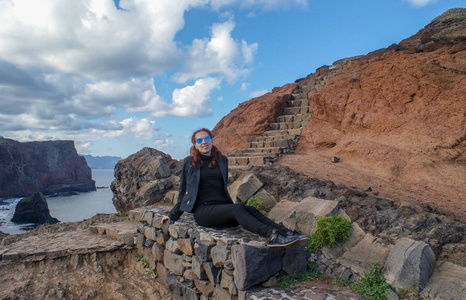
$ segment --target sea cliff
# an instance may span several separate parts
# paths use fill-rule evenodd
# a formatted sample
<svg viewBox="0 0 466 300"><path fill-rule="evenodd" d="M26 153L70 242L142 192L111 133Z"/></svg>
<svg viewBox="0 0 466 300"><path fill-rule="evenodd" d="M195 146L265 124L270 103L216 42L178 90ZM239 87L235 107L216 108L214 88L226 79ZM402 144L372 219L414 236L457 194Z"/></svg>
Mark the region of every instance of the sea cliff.
<svg viewBox="0 0 466 300"><path fill-rule="evenodd" d="M0 143L0 197L18 197L29 196L35 192L41 192L45 194L63 193L75 191L80 192L95 191L95 181L92 180L91 171L84 158L78 155L73 141L52 141L30 142L22 143L14 140L1 138Z"/></svg>

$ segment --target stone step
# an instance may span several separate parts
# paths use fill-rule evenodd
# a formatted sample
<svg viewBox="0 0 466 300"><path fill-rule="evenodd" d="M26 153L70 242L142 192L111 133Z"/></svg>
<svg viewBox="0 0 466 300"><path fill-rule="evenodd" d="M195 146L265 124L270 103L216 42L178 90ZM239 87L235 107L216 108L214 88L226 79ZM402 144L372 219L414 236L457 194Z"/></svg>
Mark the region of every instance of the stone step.
<svg viewBox="0 0 466 300"><path fill-rule="evenodd" d="M302 101L304 100L300 99L298 100L291 100L287 102L287 107L298 107L302 106Z"/></svg>
<svg viewBox="0 0 466 300"><path fill-rule="evenodd" d="M306 97L306 99L295 100L291 100L287 102L287 107L304 107L309 106L309 101Z"/></svg>
<svg viewBox="0 0 466 300"><path fill-rule="evenodd" d="M278 136L287 135L295 136L300 136L302 132L302 128L296 128L298 129L279 130L271 130L265 131L262 135L266 137ZM292 139L294 139L293 137Z"/></svg>
<svg viewBox="0 0 466 300"><path fill-rule="evenodd" d="M245 156L243 157L229 157L229 166L244 166L249 165L258 166L267 165L274 162L277 158L278 157L266 156Z"/></svg>
<svg viewBox="0 0 466 300"><path fill-rule="evenodd" d="M300 106L298 107L285 107L283 113L283 115L292 115L309 113L309 106Z"/></svg>
<svg viewBox="0 0 466 300"><path fill-rule="evenodd" d="M239 150L238 149L235 153L235 156L245 156L251 154L257 154L257 153L262 155L267 154L278 154L282 153L282 148L278 147L269 147L265 148L247 148Z"/></svg>
<svg viewBox="0 0 466 300"><path fill-rule="evenodd" d="M246 147L249 148L267 148L276 147L287 148L288 146L288 141L284 139L283 140L279 140L263 142L251 142L246 144Z"/></svg>
<svg viewBox="0 0 466 300"><path fill-rule="evenodd" d="M297 115L284 115L277 117L277 121L278 123L285 122L295 122L300 121L298 122L308 121L312 119L311 115L309 114L299 114Z"/></svg>
<svg viewBox="0 0 466 300"><path fill-rule="evenodd" d="M306 99L306 97L307 95L303 93L295 93L297 94L292 94L291 97L292 100L295 100Z"/></svg>
<svg viewBox="0 0 466 300"><path fill-rule="evenodd" d="M296 135L292 135L286 134L286 135L268 136L262 136L256 137L252 139L252 142L268 142L286 140L291 139L295 139L296 137Z"/></svg>
<svg viewBox="0 0 466 300"><path fill-rule="evenodd" d="M283 122L271 123L270 125L270 129L273 130L279 130L296 129L302 127L301 121L296 121L292 122Z"/></svg>
<svg viewBox="0 0 466 300"><path fill-rule="evenodd" d="M228 157L277 157L281 154L277 153L264 153L260 152L254 153L256 152L252 152L250 153L241 153L229 155ZM258 149L262 149L260 148L255 148Z"/></svg>

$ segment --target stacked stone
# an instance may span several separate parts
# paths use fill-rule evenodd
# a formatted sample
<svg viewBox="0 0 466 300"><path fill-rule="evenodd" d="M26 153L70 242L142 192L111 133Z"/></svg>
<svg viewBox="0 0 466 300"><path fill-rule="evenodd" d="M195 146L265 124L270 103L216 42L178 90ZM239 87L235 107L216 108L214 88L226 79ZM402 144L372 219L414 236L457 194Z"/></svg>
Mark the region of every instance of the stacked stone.
<svg viewBox="0 0 466 300"><path fill-rule="evenodd" d="M260 136L253 138L251 142L247 143L245 149L238 150L234 153L229 155L229 164L232 166L257 165L255 166L271 164L283 154L293 153L300 138L303 128L309 124L312 118L309 105L309 96L321 91L327 82L331 79L332 74L331 72L315 78L310 78L304 82L298 82L299 88L291 95L291 99L287 104L282 115L277 118L276 122L270 124L270 129L266 131Z"/></svg>
<svg viewBox="0 0 466 300"><path fill-rule="evenodd" d="M168 212L161 208L154 208L143 211L138 228L138 234L136 240L137 250L157 273L158 279L172 291L186 299L206 299L212 297L216 299L244 299L247 290L259 285L269 286L276 280L276 276L282 272L293 274L304 274L306 270L306 253L304 248L270 248L266 246L266 241L258 235L245 231L239 227L220 229L206 228L196 225L191 215L184 215L176 222L160 224L160 220Z"/></svg>

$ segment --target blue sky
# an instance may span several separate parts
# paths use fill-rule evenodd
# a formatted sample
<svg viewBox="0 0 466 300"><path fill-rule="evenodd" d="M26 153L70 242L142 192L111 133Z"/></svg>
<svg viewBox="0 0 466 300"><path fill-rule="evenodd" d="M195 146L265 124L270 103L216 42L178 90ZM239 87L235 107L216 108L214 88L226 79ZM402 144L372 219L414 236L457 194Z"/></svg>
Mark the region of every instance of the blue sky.
<svg viewBox="0 0 466 300"><path fill-rule="evenodd" d="M388 46L414 34L447 9L464 6L464 1L453 0L329 1L291 0L123 0L116 3L112 0L0 0L0 136L21 141L50 140L74 140L79 153L100 156L108 155L126 157L147 146L158 149L179 160L188 154L191 132L202 127L213 128L219 120L242 102L314 72L319 66L332 64L335 60L367 53Z"/></svg>

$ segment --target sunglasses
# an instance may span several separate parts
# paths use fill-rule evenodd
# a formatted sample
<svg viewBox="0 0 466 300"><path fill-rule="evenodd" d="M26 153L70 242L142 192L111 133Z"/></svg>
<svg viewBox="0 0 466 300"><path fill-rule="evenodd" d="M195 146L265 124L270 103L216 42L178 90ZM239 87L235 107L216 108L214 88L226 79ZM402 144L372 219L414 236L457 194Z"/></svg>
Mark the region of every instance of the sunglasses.
<svg viewBox="0 0 466 300"><path fill-rule="evenodd" d="M210 142L211 141L211 137L209 136L207 136L203 139L201 138L196 139L196 143L199 144L201 144L203 140L206 142Z"/></svg>

